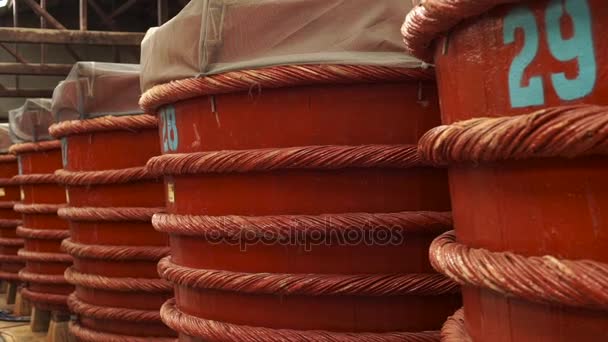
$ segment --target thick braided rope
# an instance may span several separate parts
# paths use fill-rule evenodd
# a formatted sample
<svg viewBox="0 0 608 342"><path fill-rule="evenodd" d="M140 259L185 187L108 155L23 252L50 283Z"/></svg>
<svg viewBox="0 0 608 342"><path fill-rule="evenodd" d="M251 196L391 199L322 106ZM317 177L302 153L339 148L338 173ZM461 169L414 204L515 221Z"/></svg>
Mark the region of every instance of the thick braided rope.
<svg viewBox="0 0 608 342"><path fill-rule="evenodd" d="M49 133L55 138L59 138L71 135L85 134L94 132L115 131L123 131L136 132L147 129L156 129L158 126L158 120L153 116L142 114L144 115L112 116L106 116L84 120L73 120L60 122L52 125L49 129Z"/></svg>
<svg viewBox="0 0 608 342"><path fill-rule="evenodd" d="M231 150L182 154L170 154L153 157L148 161L147 166L151 173L158 175L176 175L206 173L215 173L269 171L280 169L330 169L384 167L389 168L406 168L422 166L417 150L417 145L372 145L350 146L330 145L328 146L314 146L244 150Z"/></svg>
<svg viewBox="0 0 608 342"><path fill-rule="evenodd" d="M349 65L289 65L285 66L277 66L259 69L234 71L204 77L179 80L155 86L145 92L140 99L140 107L147 113L154 114L159 107L166 104L203 96L266 89L290 87L320 84L345 84L433 80L433 74L428 70L417 68L393 68L381 66Z"/></svg>
<svg viewBox="0 0 608 342"><path fill-rule="evenodd" d="M254 294L325 296L375 296L438 295L458 292L458 285L442 275L434 273L424 274L355 274L351 275L331 274L290 274L268 273L248 273L214 270L197 269L178 265L173 263L170 257L165 257L158 263L158 273L165 279L175 284L193 288L218 290Z"/></svg>
<svg viewBox="0 0 608 342"><path fill-rule="evenodd" d="M173 291L172 285L162 279L146 278L124 278L106 277L97 275L80 273L72 267L68 267L64 273L65 277L70 284L81 286L89 288L111 290L129 292L141 292L162 293Z"/></svg>
<svg viewBox="0 0 608 342"><path fill-rule="evenodd" d="M14 207L14 211L24 214L56 214L60 208L65 207L65 204L27 204L17 203Z"/></svg>
<svg viewBox="0 0 608 342"><path fill-rule="evenodd" d="M32 142L12 145L9 149L9 153L14 154L49 151L61 148L61 142L58 140L54 140L50 141Z"/></svg>
<svg viewBox="0 0 608 342"><path fill-rule="evenodd" d="M449 31L460 22L466 19L481 15L496 6L503 4L519 2L523 0L422 0L407 16L401 30L407 51L412 55L432 64L433 60L432 42L441 35Z"/></svg>
<svg viewBox="0 0 608 342"><path fill-rule="evenodd" d="M58 216L66 220L79 221L121 221L150 222L154 214L162 211L165 209L161 207L156 208L136 207L105 208L101 207L67 207L59 210L58 212Z"/></svg>
<svg viewBox="0 0 608 342"><path fill-rule="evenodd" d="M466 329L465 324L464 311L461 307L453 316L448 317L441 330L441 342L473 342Z"/></svg>
<svg viewBox="0 0 608 342"><path fill-rule="evenodd" d="M449 163L468 162L488 162L534 158L560 157L569 158L592 155L608 155L608 107L584 105L577 106L566 106L544 109L529 114L494 118L477 118L435 128L426 133L419 142L421 157L436 165L445 165Z"/></svg>
<svg viewBox="0 0 608 342"><path fill-rule="evenodd" d="M143 261L157 261L168 255L170 251L169 247L161 246L119 246L97 245L86 245L74 242L73 243L70 238L62 241L61 248L73 257L97 259L105 260L120 261L142 260Z"/></svg>
<svg viewBox="0 0 608 342"><path fill-rule="evenodd" d="M22 257L27 261L46 262L68 263L72 263L73 259L69 254L59 253L37 252L22 249L18 250L18 255Z"/></svg>
<svg viewBox="0 0 608 342"><path fill-rule="evenodd" d="M125 308L99 306L90 304L83 301L79 300L75 293L72 293L68 298L67 303L71 311L79 315L104 320L117 320L150 323L162 323L159 310L141 310Z"/></svg>
<svg viewBox="0 0 608 342"><path fill-rule="evenodd" d="M162 306L160 313L164 323L174 330L192 337L199 337L206 341L256 342L299 342L304 341L327 342L439 342L439 332L434 331L418 332L357 333L308 330L274 329L233 324L216 321L207 320L186 314L177 309L174 299L170 299Z"/></svg>
<svg viewBox="0 0 608 342"><path fill-rule="evenodd" d="M31 272L24 269L19 271L19 277L21 281L26 282L47 284L62 285L69 285L62 274L57 275L55 274L42 274Z"/></svg>
<svg viewBox="0 0 608 342"><path fill-rule="evenodd" d="M121 335L97 331L88 329L82 326L76 321L69 321L69 332L80 341L85 342L177 342L177 338L165 337L141 337Z"/></svg>
<svg viewBox="0 0 608 342"><path fill-rule="evenodd" d="M0 254L0 263L23 263L24 261L23 257L16 255Z"/></svg>
<svg viewBox="0 0 608 342"><path fill-rule="evenodd" d="M14 273L2 271L0 271L0 280L13 281L19 281L19 278L18 273Z"/></svg>
<svg viewBox="0 0 608 342"><path fill-rule="evenodd" d="M0 186L18 186L20 183L15 178L16 175L10 178L0 178Z"/></svg>
<svg viewBox="0 0 608 342"><path fill-rule="evenodd" d="M32 291L27 288L23 288L21 291L21 295L25 298L36 304L35 306L38 307L37 303L46 303L56 307L67 307L66 303L68 296L59 294L44 293Z"/></svg>
<svg viewBox="0 0 608 342"><path fill-rule="evenodd" d="M15 175L12 179L15 184L23 185L42 184L54 184L58 183L58 178L52 173L44 174L33 174Z"/></svg>
<svg viewBox="0 0 608 342"><path fill-rule="evenodd" d="M15 201L0 201L0 209L13 209L14 205L21 202Z"/></svg>
<svg viewBox="0 0 608 342"><path fill-rule="evenodd" d="M293 236L295 232L322 234L328 235L334 232L344 235L345 231L352 229L358 231L384 229L393 230L400 229L407 233L441 234L452 227L451 212L441 212L413 211L413 212L381 213L354 213L307 215L242 216L235 215L223 216L209 216L179 215L160 213L155 214L152 219L152 223L155 229L166 233L193 236L231 237L240 237L244 234L253 233L257 236L268 236L270 232L277 239L287 239Z"/></svg>
<svg viewBox="0 0 608 342"><path fill-rule="evenodd" d="M445 233L434 240L430 248L430 260L434 268L460 284L490 289L505 296L515 296L531 301L605 310L608 308L608 264L587 260L560 260L552 256L528 257L509 252L492 252L485 249L470 248L457 242L454 231Z"/></svg>
<svg viewBox="0 0 608 342"><path fill-rule="evenodd" d="M9 154L0 154L0 163L8 163L15 162L17 161L17 157L15 155Z"/></svg>
<svg viewBox="0 0 608 342"><path fill-rule="evenodd" d="M0 238L0 246L23 246L25 241L21 238Z"/></svg>
<svg viewBox="0 0 608 342"><path fill-rule="evenodd" d="M55 171L56 178L59 184L74 186L78 186L110 184L122 184L134 182L138 182L148 180L154 180L158 178L150 174L145 167L133 167L131 168L96 171L86 171L74 172L62 169Z"/></svg>
<svg viewBox="0 0 608 342"><path fill-rule="evenodd" d="M27 239L37 239L58 240L62 240L70 236L69 230L65 229L35 229L19 226L16 230L17 236Z"/></svg>
<svg viewBox="0 0 608 342"><path fill-rule="evenodd" d="M20 225L22 224L22 220L16 219L0 219L0 229L5 228L15 228Z"/></svg>

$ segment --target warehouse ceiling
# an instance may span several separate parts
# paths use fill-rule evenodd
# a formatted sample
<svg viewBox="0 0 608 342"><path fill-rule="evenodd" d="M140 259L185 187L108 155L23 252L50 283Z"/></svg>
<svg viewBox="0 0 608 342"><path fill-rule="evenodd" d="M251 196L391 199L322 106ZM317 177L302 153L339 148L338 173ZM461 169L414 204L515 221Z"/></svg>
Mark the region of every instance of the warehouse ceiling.
<svg viewBox="0 0 608 342"><path fill-rule="evenodd" d="M147 29L166 21L179 12L189 1L161 0L0 0L0 122L6 122L8 110L21 106L27 97L50 97L56 84L65 78L73 63L77 61L90 61L132 63L139 63L139 43Z"/></svg>

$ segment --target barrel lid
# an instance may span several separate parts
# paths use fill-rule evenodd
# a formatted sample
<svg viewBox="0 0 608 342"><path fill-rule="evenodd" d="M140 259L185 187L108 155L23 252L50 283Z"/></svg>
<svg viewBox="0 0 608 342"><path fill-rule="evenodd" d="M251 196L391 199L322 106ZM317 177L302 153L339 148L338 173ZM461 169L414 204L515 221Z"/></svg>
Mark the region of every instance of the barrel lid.
<svg viewBox="0 0 608 342"><path fill-rule="evenodd" d="M396 0L370 1L366 0L201 0L191 2L175 17L163 25L149 30L142 42L141 72L141 84L144 92L155 85L166 83L173 80L224 73L228 71L253 69L281 65L325 64L378 65L411 68L425 66L422 62L406 54L399 30L403 17L412 7L411 1Z"/></svg>
<svg viewBox="0 0 608 342"><path fill-rule="evenodd" d="M33 99L26 99L24 105L18 108L9 111L9 128L11 140L15 143L34 142L52 139L47 128L53 123L53 118L51 112L51 99L39 98Z"/></svg>
<svg viewBox="0 0 608 342"><path fill-rule="evenodd" d="M144 113L137 103L141 94L139 85L140 69L139 65L135 64L108 63L96 62L77 62L73 67L67 78L58 85L53 92L52 111L54 117L57 122L68 120L86 119L110 115L118 116L123 115L135 115Z"/></svg>

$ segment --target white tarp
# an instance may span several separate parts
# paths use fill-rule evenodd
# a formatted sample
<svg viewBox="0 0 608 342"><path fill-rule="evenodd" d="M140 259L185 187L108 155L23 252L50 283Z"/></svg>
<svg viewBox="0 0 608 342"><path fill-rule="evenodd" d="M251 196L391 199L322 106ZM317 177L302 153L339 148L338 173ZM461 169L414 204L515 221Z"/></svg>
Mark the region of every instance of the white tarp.
<svg viewBox="0 0 608 342"><path fill-rule="evenodd" d="M400 28L404 17L412 7L411 1L407 0L196 0L190 2L178 15L160 27L149 29L142 43L141 67L142 65L141 84L144 91L155 85L174 80L235 70L253 69L267 66L295 64L341 64L382 65L400 67L420 67L421 62L405 53Z"/></svg>
<svg viewBox="0 0 608 342"><path fill-rule="evenodd" d="M7 153L9 148L12 144L11 138L10 137L9 128L8 124L0 124L0 153L4 153L3 154Z"/></svg>
<svg viewBox="0 0 608 342"><path fill-rule="evenodd" d="M53 95L52 112L57 122L66 120L85 119L108 115L132 115L143 113L138 104L141 93L139 84L140 70L139 65L135 64L102 63L98 62L77 62L73 67L68 77L55 88Z"/></svg>
<svg viewBox="0 0 608 342"><path fill-rule="evenodd" d="M23 106L9 111L9 125L11 138L14 143L29 142L34 142L52 139L47 129L53 124L53 117L51 113L51 99L37 98L39 99L27 99Z"/></svg>

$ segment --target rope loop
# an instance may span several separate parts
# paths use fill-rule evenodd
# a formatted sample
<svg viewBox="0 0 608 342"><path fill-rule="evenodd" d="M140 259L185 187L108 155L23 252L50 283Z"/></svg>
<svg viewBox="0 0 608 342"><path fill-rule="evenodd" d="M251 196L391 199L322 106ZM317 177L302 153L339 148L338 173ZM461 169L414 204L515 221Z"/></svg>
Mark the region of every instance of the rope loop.
<svg viewBox="0 0 608 342"><path fill-rule="evenodd" d="M75 270L73 266L66 269L64 274L67 281L71 284L84 287L103 290L111 290L127 292L139 292L162 293L167 293L173 290L172 285L161 279L149 278L122 278L108 277L91 274L87 274L81 273Z"/></svg>
<svg viewBox="0 0 608 342"><path fill-rule="evenodd" d="M14 211L23 214L56 214L60 208L64 208L65 204L29 204L17 203L14 207Z"/></svg>
<svg viewBox="0 0 608 342"><path fill-rule="evenodd" d="M156 310L141 310L116 307L109 307L93 305L80 300L74 292L67 298L67 304L72 312L83 316L103 320L116 320L149 323L161 323L160 311Z"/></svg>
<svg viewBox="0 0 608 342"><path fill-rule="evenodd" d="M157 181L159 178L151 174L147 171L145 167L133 167L131 168L95 171L83 171L75 172L62 169L55 171L55 175L59 184L71 186L105 185L110 184L122 184L140 182L152 180Z"/></svg>
<svg viewBox="0 0 608 342"><path fill-rule="evenodd" d="M70 321L68 328L70 333L80 341L85 342L177 342L177 338L153 337L141 337L121 335L109 333L88 329L82 326L76 321Z"/></svg>
<svg viewBox="0 0 608 342"><path fill-rule="evenodd" d="M74 221L89 221L118 222L123 221L146 222L150 222L154 214L166 209L161 207L156 208L136 207L106 207L66 207L60 209L58 212L58 216L64 219Z"/></svg>
<svg viewBox="0 0 608 342"><path fill-rule="evenodd" d="M134 261L138 260L145 261L157 261L169 254L169 247L159 246L119 246L97 245L86 245L74 242L69 238L62 241L61 248L73 257L97 259L109 261Z"/></svg>
<svg viewBox="0 0 608 342"><path fill-rule="evenodd" d="M136 132L147 129L156 129L158 126L158 121L155 117L148 115L139 115L111 116L106 116L84 120L72 120L64 121L50 125L49 132L54 138L61 138L66 136L84 134L97 132L116 131L123 131Z"/></svg>
<svg viewBox="0 0 608 342"><path fill-rule="evenodd" d="M61 148L61 142L58 140L53 140L49 141L31 142L11 145L9 149L9 153L14 154L18 154L36 152L44 152L49 151L56 150Z"/></svg>

